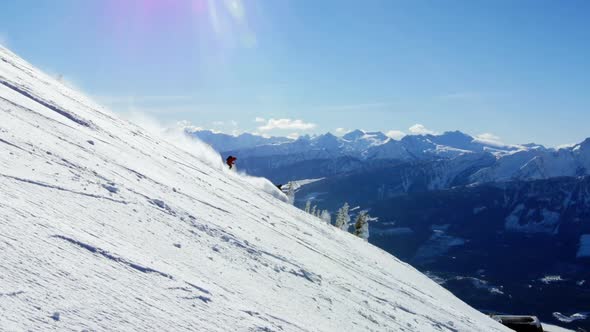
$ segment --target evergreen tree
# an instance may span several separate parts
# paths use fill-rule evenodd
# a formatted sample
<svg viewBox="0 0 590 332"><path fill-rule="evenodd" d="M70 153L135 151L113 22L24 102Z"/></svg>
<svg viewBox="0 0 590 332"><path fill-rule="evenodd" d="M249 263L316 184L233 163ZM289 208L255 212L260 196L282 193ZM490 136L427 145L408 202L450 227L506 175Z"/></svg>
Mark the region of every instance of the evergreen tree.
<svg viewBox="0 0 590 332"><path fill-rule="evenodd" d="M339 228L339 227L341 224L342 216L341 216L342 214L341 209L338 209L337 213L336 211L336 219L334 225L334 226Z"/></svg>
<svg viewBox="0 0 590 332"><path fill-rule="evenodd" d="M314 205L311 210L311 214L315 216L316 216L316 213L317 205Z"/></svg>
<svg viewBox="0 0 590 332"><path fill-rule="evenodd" d="M339 228L342 230L347 231L348 229L348 225L350 221L349 211L349 207L348 203L345 203L341 209L339 209L336 220L335 227Z"/></svg>
<svg viewBox="0 0 590 332"><path fill-rule="evenodd" d="M370 217L367 212L368 211L361 211L358 215L356 219L355 226L354 234L357 236L366 240L368 240L369 236L369 232L368 223L370 219Z"/></svg>
<svg viewBox="0 0 590 332"><path fill-rule="evenodd" d="M331 224L331 216L328 210L323 210L320 217L322 220L323 221L327 223L327 224Z"/></svg>
<svg viewBox="0 0 590 332"><path fill-rule="evenodd" d="M305 211L306 213L310 213L311 207L311 202L308 200L306 203L305 207Z"/></svg>

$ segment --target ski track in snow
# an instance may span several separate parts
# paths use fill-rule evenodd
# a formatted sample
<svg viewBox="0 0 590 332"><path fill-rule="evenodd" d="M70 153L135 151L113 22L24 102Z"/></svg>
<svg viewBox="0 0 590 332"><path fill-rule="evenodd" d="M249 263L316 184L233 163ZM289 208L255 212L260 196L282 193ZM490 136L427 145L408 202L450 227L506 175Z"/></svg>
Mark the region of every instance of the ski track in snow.
<svg viewBox="0 0 590 332"><path fill-rule="evenodd" d="M256 188L241 175L210 166L201 158L151 136L138 127L118 118L82 95L62 85L4 49L0 49L0 331L42 330L47 331L478 331L508 331L500 325L465 304L419 272L384 252L351 235L336 229Z"/></svg>

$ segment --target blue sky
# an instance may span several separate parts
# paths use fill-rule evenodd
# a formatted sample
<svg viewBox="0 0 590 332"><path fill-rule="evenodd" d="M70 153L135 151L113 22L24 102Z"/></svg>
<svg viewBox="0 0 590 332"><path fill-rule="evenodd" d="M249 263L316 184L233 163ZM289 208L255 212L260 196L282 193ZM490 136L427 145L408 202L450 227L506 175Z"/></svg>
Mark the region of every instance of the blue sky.
<svg viewBox="0 0 590 332"><path fill-rule="evenodd" d="M583 0L554 1L536 0L459 1L333 0L126 0L81 1L77 0L21 0L4 2L0 14L0 42L38 67L66 80L119 113L144 112L165 122L186 120L197 126L230 132L248 131L268 134L315 133L358 128L388 132L395 136L412 132L439 132L458 129L474 135L487 134L509 143L535 142L550 145L580 142L590 134L590 2Z"/></svg>

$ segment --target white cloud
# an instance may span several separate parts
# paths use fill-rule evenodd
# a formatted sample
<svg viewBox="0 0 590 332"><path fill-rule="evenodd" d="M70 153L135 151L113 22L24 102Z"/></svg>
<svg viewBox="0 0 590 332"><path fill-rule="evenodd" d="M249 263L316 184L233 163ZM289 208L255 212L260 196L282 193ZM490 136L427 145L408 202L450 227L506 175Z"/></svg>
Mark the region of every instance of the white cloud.
<svg viewBox="0 0 590 332"><path fill-rule="evenodd" d="M182 121L177 122L177 126L183 129L188 132L194 132L203 130L203 128L202 127L194 126L190 121L186 120L182 120Z"/></svg>
<svg viewBox="0 0 590 332"><path fill-rule="evenodd" d="M213 124L213 126L223 126L224 124L224 122L222 121L215 121L211 124Z"/></svg>
<svg viewBox="0 0 590 332"><path fill-rule="evenodd" d="M564 144L558 145L554 148L558 150L560 149L563 149L572 148L576 146L578 144L576 143L571 143L567 144Z"/></svg>
<svg viewBox="0 0 590 332"><path fill-rule="evenodd" d="M293 130L307 130L315 128L317 124L311 123L307 123L299 119L294 119L296 120L286 118L282 119L274 119L270 118L265 125L258 127L258 130L263 131L269 131L274 129Z"/></svg>
<svg viewBox="0 0 590 332"><path fill-rule="evenodd" d="M261 133L257 131L251 132L252 135L260 136L266 138L270 138L271 136L266 133Z"/></svg>
<svg viewBox="0 0 590 332"><path fill-rule="evenodd" d="M267 121L263 118L261 117L256 117L255 120L255 122L259 123L263 123Z"/></svg>
<svg viewBox="0 0 590 332"><path fill-rule="evenodd" d="M489 133L484 133L476 136L479 139L485 140L489 140L500 141L500 137L496 136L496 135Z"/></svg>
<svg viewBox="0 0 590 332"><path fill-rule="evenodd" d="M300 135L299 134L295 132L296 133L292 133L288 135L287 134L287 138L293 139L294 140L298 139Z"/></svg>
<svg viewBox="0 0 590 332"><path fill-rule="evenodd" d="M231 120L230 122L231 126L236 127L238 126L238 122L234 120Z"/></svg>
<svg viewBox="0 0 590 332"><path fill-rule="evenodd" d="M343 128L336 128L335 131L336 134L339 135L343 135L349 132L350 132L350 130Z"/></svg>
<svg viewBox="0 0 590 332"><path fill-rule="evenodd" d="M408 129L411 134L417 135L436 134L436 132L428 129L423 125L421 124L415 124Z"/></svg>
<svg viewBox="0 0 590 332"><path fill-rule="evenodd" d="M386 133L386 136L393 139L398 140L406 136L406 133L402 131L396 130L391 130Z"/></svg>
<svg viewBox="0 0 590 332"><path fill-rule="evenodd" d="M504 144L501 140L501 138L491 133L483 133L481 134L480 134L475 137L478 141L489 144L496 145L504 145Z"/></svg>

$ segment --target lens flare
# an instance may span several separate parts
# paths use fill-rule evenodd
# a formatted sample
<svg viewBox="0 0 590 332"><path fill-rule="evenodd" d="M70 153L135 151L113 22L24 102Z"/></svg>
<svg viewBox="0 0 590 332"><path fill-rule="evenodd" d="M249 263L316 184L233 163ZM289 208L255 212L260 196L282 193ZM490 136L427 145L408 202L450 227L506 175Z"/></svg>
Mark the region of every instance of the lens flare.
<svg viewBox="0 0 590 332"><path fill-rule="evenodd" d="M238 46L250 48L256 46L256 35L250 27L247 17L244 4L242 0L207 0L207 10L210 22L214 32L218 38L228 46L233 47Z"/></svg>

